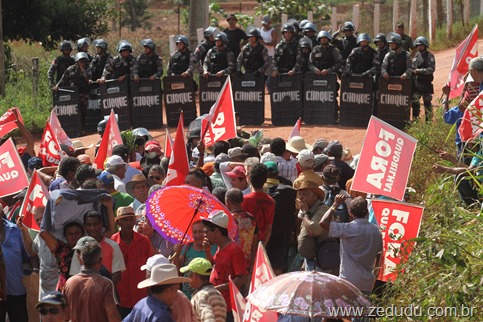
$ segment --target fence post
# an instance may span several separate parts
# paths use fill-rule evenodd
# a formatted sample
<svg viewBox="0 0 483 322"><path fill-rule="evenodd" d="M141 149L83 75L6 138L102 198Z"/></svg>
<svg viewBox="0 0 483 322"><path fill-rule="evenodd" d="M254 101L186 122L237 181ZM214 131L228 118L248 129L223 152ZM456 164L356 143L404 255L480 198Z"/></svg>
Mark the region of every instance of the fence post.
<svg viewBox="0 0 483 322"><path fill-rule="evenodd" d="M202 28L198 28L196 29L197 41L197 45L200 45L201 43L204 39L204 29Z"/></svg>
<svg viewBox="0 0 483 322"><path fill-rule="evenodd" d="M337 7L333 6L335 7L332 7L331 22L331 32L333 33L337 31L338 30L337 19Z"/></svg>
<svg viewBox="0 0 483 322"><path fill-rule="evenodd" d="M175 38L174 40L175 35L169 35L169 44L170 54L173 54L176 50L177 46L176 48Z"/></svg>
<svg viewBox="0 0 483 322"><path fill-rule="evenodd" d="M464 0L463 6L464 4L463 13L463 22L465 26L467 26L469 25L470 9L470 0ZM481 0L480 1L481 3Z"/></svg>
<svg viewBox="0 0 483 322"><path fill-rule="evenodd" d="M446 0L446 5L447 23L447 31L446 29L447 36L449 39L452 35L452 31L453 15L452 11L453 12L452 0Z"/></svg>
<svg viewBox="0 0 483 322"><path fill-rule="evenodd" d="M356 30L359 29L360 13L360 8L359 4L357 4L353 6L352 21L356 27Z"/></svg>
<svg viewBox="0 0 483 322"><path fill-rule="evenodd" d="M399 2L398 0L394 0L393 5L393 19L392 28L396 28L395 27L399 21Z"/></svg>
<svg viewBox="0 0 483 322"><path fill-rule="evenodd" d="M410 31L409 29L409 34L414 40L417 36L417 1L415 0L411 0L410 3L410 10L409 25Z"/></svg>
<svg viewBox="0 0 483 322"><path fill-rule="evenodd" d="M380 29L380 3L375 3L374 6L374 36L379 33Z"/></svg>
<svg viewBox="0 0 483 322"><path fill-rule="evenodd" d="M39 66L39 58L37 57L33 57L32 60L32 95L34 98L37 97L38 91L38 86Z"/></svg>
<svg viewBox="0 0 483 322"><path fill-rule="evenodd" d="M308 21L313 22L313 11L308 11L307 14L307 20L310 20Z"/></svg>
<svg viewBox="0 0 483 322"><path fill-rule="evenodd" d="M286 23L288 20L288 15L286 14L282 14L281 21L282 25Z"/></svg>
<svg viewBox="0 0 483 322"><path fill-rule="evenodd" d="M436 0L429 0L429 38L430 42L434 41L434 40L436 36L436 27L437 9L437 5Z"/></svg>

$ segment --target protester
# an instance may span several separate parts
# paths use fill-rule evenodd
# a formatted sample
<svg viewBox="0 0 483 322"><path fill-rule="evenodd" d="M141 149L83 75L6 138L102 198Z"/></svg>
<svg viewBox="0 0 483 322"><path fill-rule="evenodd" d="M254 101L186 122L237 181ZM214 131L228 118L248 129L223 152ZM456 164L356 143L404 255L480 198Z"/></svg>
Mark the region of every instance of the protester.
<svg viewBox="0 0 483 322"><path fill-rule="evenodd" d="M131 206L135 211L140 205L145 203L148 197L149 188L154 184L153 180L145 177L142 173L133 176L131 181L126 183L126 192L134 198L134 200Z"/></svg>
<svg viewBox="0 0 483 322"><path fill-rule="evenodd" d="M297 160L291 156L290 152L286 147L286 142L281 138L273 138L270 144L270 151L276 156L279 174L282 177L288 179L291 183L298 177L296 166Z"/></svg>
<svg viewBox="0 0 483 322"><path fill-rule="evenodd" d="M314 170L314 159L315 161L314 155L311 150L303 149L297 156L298 164L301 170L301 172L297 178L293 183L293 188L298 189L302 185L304 181L311 181L317 183L318 185L322 185L322 179Z"/></svg>
<svg viewBox="0 0 483 322"><path fill-rule="evenodd" d="M340 170L340 174L338 183L340 188L345 188L347 180L353 177L355 172L346 162L342 161L343 151L343 147L340 142L336 140L337 141L331 141L327 147L325 151L328 156L334 158L334 160L331 160L330 163L336 165Z"/></svg>
<svg viewBox="0 0 483 322"><path fill-rule="evenodd" d="M43 296L42 296L40 300L35 306L39 313L42 318L42 322L64 322L68 320L69 312L67 308L67 304L66 297L62 293L58 292L53 292Z"/></svg>
<svg viewBox="0 0 483 322"><path fill-rule="evenodd" d="M229 27L222 31L226 34L228 39L227 44L228 49L234 54L235 60L239 56L241 49L240 49L243 44L245 44L248 38L244 31L236 26L238 20L234 14L230 14L227 19Z"/></svg>

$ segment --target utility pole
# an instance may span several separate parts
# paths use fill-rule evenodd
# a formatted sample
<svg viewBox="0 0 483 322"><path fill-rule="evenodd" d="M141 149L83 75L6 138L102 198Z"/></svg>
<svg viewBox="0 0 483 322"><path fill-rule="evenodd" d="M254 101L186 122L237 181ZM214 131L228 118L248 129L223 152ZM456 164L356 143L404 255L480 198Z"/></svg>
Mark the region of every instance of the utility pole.
<svg viewBox="0 0 483 322"><path fill-rule="evenodd" d="M196 48L197 44L197 28L204 28L208 27L208 0L190 0L190 5L189 12L190 16L189 27L189 36L191 50L192 49Z"/></svg>
<svg viewBox="0 0 483 322"><path fill-rule="evenodd" d="M2 0L0 0L0 95L1 97L5 97L5 87L6 83L5 78L5 55L3 37L3 23L2 4Z"/></svg>

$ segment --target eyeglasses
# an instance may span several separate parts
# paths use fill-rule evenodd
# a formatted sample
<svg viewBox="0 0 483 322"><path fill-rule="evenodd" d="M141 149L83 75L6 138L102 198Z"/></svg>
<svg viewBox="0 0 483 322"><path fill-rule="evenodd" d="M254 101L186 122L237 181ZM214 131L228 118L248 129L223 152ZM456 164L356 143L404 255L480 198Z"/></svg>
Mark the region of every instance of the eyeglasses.
<svg viewBox="0 0 483 322"><path fill-rule="evenodd" d="M149 179L157 180L161 180L163 178L160 176L148 176Z"/></svg>
<svg viewBox="0 0 483 322"><path fill-rule="evenodd" d="M50 309L44 308L39 308L39 313L42 315L49 315L47 314L55 315L59 314L60 310L61 309L57 308L53 307L54 308L48 308Z"/></svg>
<svg viewBox="0 0 483 322"><path fill-rule="evenodd" d="M213 232L213 230L214 232L216 228L206 228L202 230L204 231L202 232L207 233L209 231Z"/></svg>

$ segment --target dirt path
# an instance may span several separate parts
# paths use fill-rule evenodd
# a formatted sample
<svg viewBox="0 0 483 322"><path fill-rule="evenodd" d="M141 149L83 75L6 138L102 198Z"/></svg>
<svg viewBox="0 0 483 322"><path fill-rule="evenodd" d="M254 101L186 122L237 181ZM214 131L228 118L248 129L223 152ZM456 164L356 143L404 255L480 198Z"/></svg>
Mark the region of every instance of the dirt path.
<svg viewBox="0 0 483 322"><path fill-rule="evenodd" d="M313 143L316 139L321 138L328 140L338 139L342 143L344 147L349 147L353 155L360 152L363 142L365 134L365 128L352 128L340 126L310 126L303 124L301 128L301 133L307 143ZM442 51L435 52L436 62L436 69L433 82L435 91L433 103L436 107L438 104L437 100L441 97L441 89L447 81L448 75L454 58L455 48ZM271 126L270 99L266 94L265 123L260 127L246 127L248 131L253 129L262 128L264 132L264 136L272 138L277 137L287 138L293 126L277 127ZM94 144L99 140L99 136L95 134L80 138L85 145ZM165 133L164 129L150 131L154 137L160 142L164 144ZM170 132L174 137L175 128L171 128ZM95 149L91 149L86 152L92 155ZM483 39L479 39L479 46L481 47L483 43Z"/></svg>

